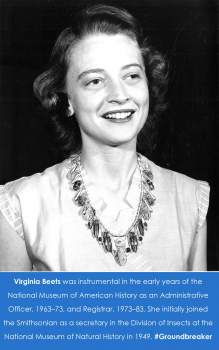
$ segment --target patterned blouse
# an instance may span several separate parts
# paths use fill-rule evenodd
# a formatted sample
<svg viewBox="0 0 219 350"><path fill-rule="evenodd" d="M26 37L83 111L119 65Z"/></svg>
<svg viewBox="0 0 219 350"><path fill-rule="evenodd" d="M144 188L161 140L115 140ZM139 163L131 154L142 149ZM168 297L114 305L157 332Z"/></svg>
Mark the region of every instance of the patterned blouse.
<svg viewBox="0 0 219 350"><path fill-rule="evenodd" d="M127 263L123 266L119 266L115 261L111 253L106 253L102 247L92 235L80 213L80 209L73 199L74 194L69 185L68 173L71 169L72 162L68 159L37 174L10 182L0 188L0 211L13 229L25 242L27 251L32 263L34 271L87 271L116 272L178 271L206 270L206 262L199 259L199 254L205 245L206 217L209 199L209 187L206 182L195 180L182 174L165 169L142 157L149 166L153 174L154 189L153 194L156 200L143 241L139 246L137 252L128 253ZM84 173L84 179L91 203L102 222L114 233L116 229L120 232L125 232L136 216L136 209L138 205L141 180L140 170L136 168L127 194L124 203L115 203L115 206L107 205L106 197L93 185L89 181ZM119 215L116 209L117 205L119 209Z"/></svg>

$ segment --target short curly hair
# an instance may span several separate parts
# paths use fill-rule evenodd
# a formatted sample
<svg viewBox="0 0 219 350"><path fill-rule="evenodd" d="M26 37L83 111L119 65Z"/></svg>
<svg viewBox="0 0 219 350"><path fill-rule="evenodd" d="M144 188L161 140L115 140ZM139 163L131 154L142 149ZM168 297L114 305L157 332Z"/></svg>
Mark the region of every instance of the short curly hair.
<svg viewBox="0 0 219 350"><path fill-rule="evenodd" d="M65 29L61 32L56 41L52 51L49 64L48 69L41 74L35 79L33 87L35 95L48 112L50 122L55 132L57 141L61 151L65 157L76 151L80 150L81 146L81 136L79 127L76 118L67 118L68 110L68 99L65 93L66 77L69 65L69 59L70 53L74 45L86 35L95 33L114 34L125 34L138 43L143 59L147 75L149 92L149 112L147 120L144 126L138 136L137 148L142 154L147 153L146 149L151 150L153 147L153 139L156 121L159 114L166 109L165 97L168 79L166 59L148 43L148 39L144 39L142 28L134 17L127 11L123 9L106 5L95 5L84 10L78 15L72 26Z"/></svg>

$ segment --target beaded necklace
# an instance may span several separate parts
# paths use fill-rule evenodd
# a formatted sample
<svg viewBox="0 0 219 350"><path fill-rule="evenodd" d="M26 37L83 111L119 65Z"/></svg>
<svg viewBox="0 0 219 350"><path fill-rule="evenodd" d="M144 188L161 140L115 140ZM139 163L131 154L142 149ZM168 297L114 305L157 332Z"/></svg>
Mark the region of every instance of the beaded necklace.
<svg viewBox="0 0 219 350"><path fill-rule="evenodd" d="M127 258L130 253L136 253L140 244L142 244L145 232L147 230L148 224L147 223L151 216L153 206L156 198L150 193L154 190L153 179L153 175L149 166L141 155L137 154L138 165L141 176L141 185L139 202L135 217L133 222L129 228L124 234L120 235L115 234L107 229L98 217L95 210L91 204L82 174L82 168L79 154L76 154L70 157L71 167L67 175L67 177L70 183L70 187L74 192L73 202L80 207L79 213L85 221L93 236L102 247L106 253L111 253L119 266L123 266L127 263Z"/></svg>

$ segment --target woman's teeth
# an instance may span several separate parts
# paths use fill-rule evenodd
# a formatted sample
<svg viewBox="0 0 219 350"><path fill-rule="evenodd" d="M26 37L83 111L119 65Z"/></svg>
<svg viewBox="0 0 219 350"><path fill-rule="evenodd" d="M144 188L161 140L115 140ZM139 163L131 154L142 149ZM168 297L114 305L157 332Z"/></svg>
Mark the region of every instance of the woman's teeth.
<svg viewBox="0 0 219 350"><path fill-rule="evenodd" d="M131 116L132 112L118 112L116 113L110 113L105 115L104 118L109 119L125 119L130 116Z"/></svg>

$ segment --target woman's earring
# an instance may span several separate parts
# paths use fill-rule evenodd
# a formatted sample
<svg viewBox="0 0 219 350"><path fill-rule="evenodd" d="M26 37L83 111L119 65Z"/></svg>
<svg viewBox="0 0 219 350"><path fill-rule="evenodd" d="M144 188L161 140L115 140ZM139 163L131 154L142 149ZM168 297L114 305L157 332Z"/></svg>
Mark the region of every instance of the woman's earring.
<svg viewBox="0 0 219 350"><path fill-rule="evenodd" d="M73 108L71 102L68 103L67 117L69 117L73 116L74 113Z"/></svg>
<svg viewBox="0 0 219 350"><path fill-rule="evenodd" d="M58 96L57 94L53 94L51 98L49 100L49 107L54 110L55 110L55 109L57 106L58 100Z"/></svg>

